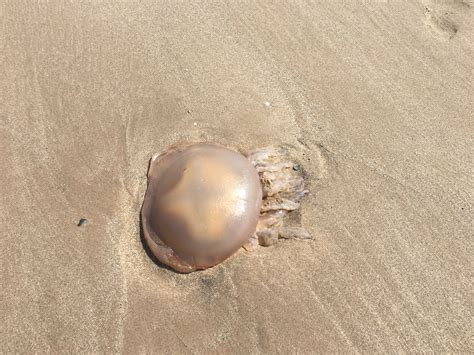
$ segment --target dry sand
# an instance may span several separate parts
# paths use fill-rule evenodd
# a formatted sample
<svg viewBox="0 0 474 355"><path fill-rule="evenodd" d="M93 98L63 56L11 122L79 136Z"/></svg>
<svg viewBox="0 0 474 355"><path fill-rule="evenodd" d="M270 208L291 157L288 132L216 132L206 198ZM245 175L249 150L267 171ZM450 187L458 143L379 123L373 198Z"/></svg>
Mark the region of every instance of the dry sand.
<svg viewBox="0 0 474 355"><path fill-rule="evenodd" d="M472 310L473 74L474 43L472 5L467 1L247 1L82 1L0 1L0 216L1 223L0 352L164 352L168 353L251 352L410 352L433 351L473 352ZM157 266L145 253L140 239L139 212L146 185L147 164L152 153L182 139L214 141L244 150L267 145L286 145L305 170L311 192L297 217L313 236L313 241L288 241L250 253L242 251L214 269L183 276ZM87 225L76 227L80 217L88 218Z"/></svg>

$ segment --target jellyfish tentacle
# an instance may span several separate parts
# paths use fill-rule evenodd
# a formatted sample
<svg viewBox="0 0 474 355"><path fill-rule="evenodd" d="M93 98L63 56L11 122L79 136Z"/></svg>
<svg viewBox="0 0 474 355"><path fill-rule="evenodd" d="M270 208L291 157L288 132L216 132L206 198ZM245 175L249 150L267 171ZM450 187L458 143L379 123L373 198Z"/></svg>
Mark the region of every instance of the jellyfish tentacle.
<svg viewBox="0 0 474 355"><path fill-rule="evenodd" d="M255 250L258 246L259 245L257 233L256 232L252 234L252 235L242 247L247 251L251 251Z"/></svg>
<svg viewBox="0 0 474 355"><path fill-rule="evenodd" d="M300 166L291 161L288 150L282 147L268 147L251 151L247 156L257 170L262 185L263 195L263 200L256 232L258 243L262 246L269 246L275 244L279 238L286 239L310 239L311 237L305 229L300 227L291 227L283 226L283 218L291 211L297 210L300 206L300 200L309 192L305 187L305 183Z"/></svg>
<svg viewBox="0 0 474 355"><path fill-rule="evenodd" d="M280 228L278 232L278 235L280 239L312 239L312 236L303 228L301 227L285 226L281 228Z"/></svg>

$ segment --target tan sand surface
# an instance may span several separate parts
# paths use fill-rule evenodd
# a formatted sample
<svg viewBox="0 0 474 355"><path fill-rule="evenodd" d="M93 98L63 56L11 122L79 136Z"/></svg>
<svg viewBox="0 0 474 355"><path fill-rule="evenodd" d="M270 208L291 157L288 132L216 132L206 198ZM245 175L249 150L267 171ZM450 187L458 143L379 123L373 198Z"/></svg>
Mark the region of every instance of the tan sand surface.
<svg viewBox="0 0 474 355"><path fill-rule="evenodd" d="M472 2L451 0L293 1L58 1L1 0L0 5L0 217L1 225L0 352L202 353L385 352L474 352L472 279L473 275L472 202L474 28ZM139 212L146 185L147 163L152 154L179 140L208 140L245 150L268 145L286 145L305 170L310 191L296 219L313 235L313 241L287 241L251 253L243 251L216 268L183 276L158 266L146 255L140 239ZM88 223L78 228L79 218L86 218Z"/></svg>

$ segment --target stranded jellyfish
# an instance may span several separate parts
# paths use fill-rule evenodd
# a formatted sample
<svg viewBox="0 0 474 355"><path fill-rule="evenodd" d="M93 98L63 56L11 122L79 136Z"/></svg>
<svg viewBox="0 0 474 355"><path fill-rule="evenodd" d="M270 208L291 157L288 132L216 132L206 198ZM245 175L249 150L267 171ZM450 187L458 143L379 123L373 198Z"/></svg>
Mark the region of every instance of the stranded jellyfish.
<svg viewBox="0 0 474 355"><path fill-rule="evenodd" d="M148 185L142 208L142 222L145 241L158 260L178 271L185 273L208 268L222 262L242 247L249 250L258 245L267 246L274 244L279 238L310 238L304 229L297 227L284 227L283 218L288 212L299 208L299 202L307 192L304 187L304 181L299 167L288 160L287 151L281 148L266 148L250 152L247 156L219 145L207 143L175 145L156 155L151 160L148 175Z"/></svg>

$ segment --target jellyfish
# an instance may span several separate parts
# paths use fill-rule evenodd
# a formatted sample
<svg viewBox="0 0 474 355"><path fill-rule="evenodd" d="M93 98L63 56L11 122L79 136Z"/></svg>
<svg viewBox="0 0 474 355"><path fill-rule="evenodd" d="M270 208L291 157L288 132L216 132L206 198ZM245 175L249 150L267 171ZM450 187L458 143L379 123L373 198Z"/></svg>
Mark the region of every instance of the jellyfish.
<svg viewBox="0 0 474 355"><path fill-rule="evenodd" d="M310 235L302 227L289 227L284 225L283 221L286 214L299 208L301 199L307 192L300 167L290 161L287 150L280 147L270 147L251 151L246 156L234 150L212 143L184 143L174 145L153 156L150 162L148 174L148 184L141 211L141 216L144 239L152 254L162 263L181 273L187 273L212 267L222 262L242 248L252 250L259 246L270 246L282 238L310 239Z"/></svg>

